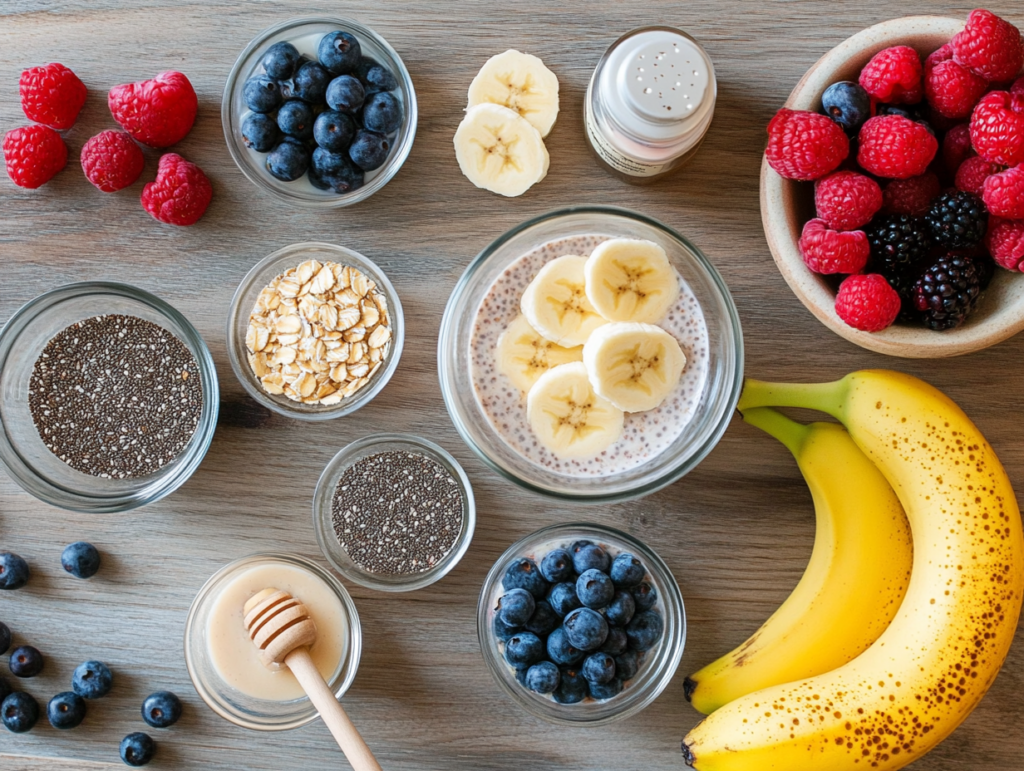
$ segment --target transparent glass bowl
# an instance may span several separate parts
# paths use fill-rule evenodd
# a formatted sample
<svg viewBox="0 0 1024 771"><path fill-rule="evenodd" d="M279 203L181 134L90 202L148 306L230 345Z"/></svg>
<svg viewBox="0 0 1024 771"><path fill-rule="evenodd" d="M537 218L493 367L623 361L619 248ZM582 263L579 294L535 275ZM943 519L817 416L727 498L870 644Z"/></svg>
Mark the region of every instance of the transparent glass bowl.
<svg viewBox="0 0 1024 771"><path fill-rule="evenodd" d="M438 581L455 567L469 548L475 528L476 514L474 495L468 477L456 459L441 447L420 437L398 434L378 434L365 437L350 444L337 453L325 468L317 484L313 504L313 517L317 541L326 559L345 578L367 588L388 592L404 592L423 588ZM462 526L451 551L431 569L420 573L393 576L369 572L354 562L339 542L334 532L332 507L334 492L343 473L352 465L363 458L387 451L405 451L423 454L444 467L459 483L463 502Z"/></svg>
<svg viewBox="0 0 1024 771"><path fill-rule="evenodd" d="M594 502L625 500L650 494L687 474L713 449L727 428L739 396L743 375L743 342L737 311L724 281L705 256L685 238L663 224L638 213L613 207L583 206L559 210L531 219L503 234L476 257L463 274L450 297L442 321L438 346L438 366L442 393L451 418L463 439L486 463L507 478L530 490L564 499ZM628 470L597 477L573 476L552 471L524 457L507 443L492 426L477 397L471 371L470 350L474 322L482 302L495 280L522 255L549 241L579 235L596 235L650 240L661 246L700 304L707 325L709 366L703 389L693 417L673 443L658 455Z"/></svg>
<svg viewBox="0 0 1024 771"><path fill-rule="evenodd" d="M411 77L401 58L385 39L369 28L347 19L327 16L293 18L266 29L254 38L238 57L228 77L222 99L221 118L229 152L243 174L258 187L290 205L308 209L326 209L351 205L367 199L391 180L402 166L411 151L416 131L418 113L416 95ZM316 60L316 45L324 34L337 30L349 32L359 40L363 54L374 59L394 74L400 85L395 93L403 104L404 121L393 141L388 158L383 166L367 174L365 184L359 189L343 194L320 190L312 186L305 177L289 182L278 180L267 171L265 165L266 153L259 153L245 147L241 135L242 122L249 111L243 96L244 83L252 76L262 71L260 63L265 50L275 43L285 41L293 43L303 53Z"/></svg>
<svg viewBox="0 0 1024 771"><path fill-rule="evenodd" d="M215 431L219 406L219 388L214 362L204 341L188 320L166 302L142 290L120 283L89 282L66 285L41 295L18 310L0 331L0 461L15 482L40 500L63 509L98 513L127 511L163 498L183 484L199 466L209 447ZM56 457L40 439L29 408L28 391L34 365L46 344L63 329L84 319L111 314L138 316L169 331L187 347L197 363L203 391L201 415L195 432L180 454L154 474L134 479L105 479L79 472Z"/></svg>
<svg viewBox="0 0 1024 771"><path fill-rule="evenodd" d="M191 606L185 623L184 646L185 662L195 689L211 709L223 718L239 726L256 730L272 731L292 729L312 722L320 715L307 697L282 701L255 698L234 688L221 677L211 659L206 642L206 633L211 611L219 594L240 572L255 566L276 563L304 569L323 581L335 594L346 611L348 635L346 654L334 675L326 684L339 700L348 690L355 678L361 656L362 634L358 614L350 595L338 579L312 561L295 555L270 553L259 553L233 561L221 568L201 587Z"/></svg>
<svg viewBox="0 0 1024 771"><path fill-rule="evenodd" d="M381 269L361 254L345 247L322 242L305 242L287 246L273 253L255 265L243 279L235 293L230 306L227 327L227 349L233 371L247 393L265 407L284 416L313 421L327 420L350 414L369 403L385 386L396 370L403 349L405 332L403 311L397 292ZM273 395L266 392L248 363L246 341L246 333L251 312L261 291L277 276L309 259L316 259L323 263L330 261L354 267L376 283L376 289L386 297L392 328L391 346L386 360L370 382L351 397L345 398L338 404L326 406L296 402L283 395Z"/></svg>
<svg viewBox="0 0 1024 771"><path fill-rule="evenodd" d="M528 712L549 722L566 725L600 725L623 719L639 712L651 704L669 684L680 662L685 644L686 622L683 599L677 583L668 567L658 555L641 542L626 533L604 526L582 523L571 523L551 526L539 530L510 546L493 565L483 583L477 608L477 629L484 660L501 689ZM647 580L657 590L657 600L653 609L660 611L664 622L664 632L660 641L646 653L637 675L628 681L621 694L604 701L586 700L576 704L559 704L549 697L526 689L515 680L515 671L504 660L493 631L495 607L503 594L502 579L508 566L515 558L530 557L539 563L548 550L567 547L579 539L588 539L608 549L613 557L622 552L632 553L642 561L648 572Z"/></svg>

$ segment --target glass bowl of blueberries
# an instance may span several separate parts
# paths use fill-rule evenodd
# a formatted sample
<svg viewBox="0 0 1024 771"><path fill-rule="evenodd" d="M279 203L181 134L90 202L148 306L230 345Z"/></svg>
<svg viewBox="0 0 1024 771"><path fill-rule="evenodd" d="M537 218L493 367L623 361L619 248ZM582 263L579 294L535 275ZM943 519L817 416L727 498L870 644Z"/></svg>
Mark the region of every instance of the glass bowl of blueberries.
<svg viewBox="0 0 1024 771"><path fill-rule="evenodd" d="M351 205L369 197L395 176L411 150L417 125L417 101L410 74L394 49L374 31L348 19L329 17L304 17L287 21L264 30L242 51L227 80L222 103L222 121L229 151L241 171L260 188L299 208L322 209Z"/></svg>
<svg viewBox="0 0 1024 771"><path fill-rule="evenodd" d="M559 724L603 725L634 715L652 703L670 682L682 657L686 632L685 610L679 586L665 562L646 545L626 533L601 525L574 523L544 527L511 546L494 564L484 581L478 604L477 629L483 655L500 688L532 715Z"/></svg>

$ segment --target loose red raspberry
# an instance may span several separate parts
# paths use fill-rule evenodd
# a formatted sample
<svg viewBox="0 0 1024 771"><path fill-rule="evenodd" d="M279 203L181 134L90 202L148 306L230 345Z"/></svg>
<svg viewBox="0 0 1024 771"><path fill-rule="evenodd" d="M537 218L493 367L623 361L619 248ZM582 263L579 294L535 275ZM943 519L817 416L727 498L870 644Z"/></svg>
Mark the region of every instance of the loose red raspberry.
<svg viewBox="0 0 1024 771"><path fill-rule="evenodd" d="M984 181L982 197L985 204L991 214L1006 219L1024 219L1024 164L990 176Z"/></svg>
<svg viewBox="0 0 1024 771"><path fill-rule="evenodd" d="M1024 95L1011 93L1004 91L993 91L983 97L975 108L970 121L970 134L973 147L979 155L994 163L1011 166L1024 162Z"/></svg>
<svg viewBox="0 0 1024 771"><path fill-rule="evenodd" d="M862 126L859 135L858 161L865 170L877 176L890 178L903 179L923 174L938 151L938 142L924 125L898 115L885 115L871 118Z"/></svg>
<svg viewBox="0 0 1024 771"><path fill-rule="evenodd" d="M943 140L942 149L942 155L945 166L951 177L955 175L963 161L974 154L970 136L970 124L959 124L948 130Z"/></svg>
<svg viewBox="0 0 1024 771"><path fill-rule="evenodd" d="M839 126L825 115L804 111L795 111L783 108L774 117L768 127L769 140L766 151L766 157L770 166L784 178L809 181L823 176L836 169L849 153L849 140Z"/></svg>
<svg viewBox="0 0 1024 771"><path fill-rule="evenodd" d="M814 272L822 274L856 273L863 269L867 262L870 252L870 247L866 234L860 230L842 232L829 229L827 223L821 219L811 219L804 226L799 243L801 254L807 267Z"/></svg>
<svg viewBox="0 0 1024 771"><path fill-rule="evenodd" d="M81 153L81 162L85 175L90 182L103 192L115 192L133 184L142 173L144 165L144 156L138 145L124 131L106 130L88 140L83 147Z"/></svg>
<svg viewBox="0 0 1024 771"><path fill-rule="evenodd" d="M985 241L990 253L997 264L1009 270L1016 271L1024 271L1024 221L1018 220L1008 220L995 217L990 217Z"/></svg>
<svg viewBox="0 0 1024 771"><path fill-rule="evenodd" d="M930 171L920 176L890 181L883 190L883 212L891 214L903 214L915 216L923 216L928 210L931 203L941 192L940 184L937 176Z"/></svg>
<svg viewBox="0 0 1024 771"><path fill-rule="evenodd" d="M914 49L907 46L896 46L879 51L862 69L859 78L860 85L878 102L915 104L921 100L923 92L922 76L923 70L920 57Z"/></svg>
<svg viewBox="0 0 1024 771"><path fill-rule="evenodd" d="M846 324L862 331L875 332L885 329L895 321L901 309L901 300L897 292L881 274L861 274L848 276L840 285L835 302L836 313Z"/></svg>
<svg viewBox="0 0 1024 771"><path fill-rule="evenodd" d="M197 95L188 79L180 72L168 71L159 74L151 80L116 86L109 91L108 103L114 118L130 135L143 144L157 148L167 147L178 142L186 136L194 123L198 107Z"/></svg>
<svg viewBox="0 0 1024 771"><path fill-rule="evenodd" d="M882 192L877 182L870 178L852 171L839 171L817 181L815 185L815 203L818 217L824 220L832 229L842 231L854 230L868 223L882 206Z"/></svg>
<svg viewBox="0 0 1024 771"><path fill-rule="evenodd" d="M969 68L990 82L999 82L1012 80L1019 74L1024 63L1024 44L1019 31L1015 26L986 10L978 9L970 13L964 30L953 37L951 42L956 62Z"/></svg>
<svg viewBox="0 0 1024 771"><path fill-rule="evenodd" d="M83 82L70 69L59 63L51 63L46 65L24 70L21 74L19 84L22 108L26 116L31 120L57 130L65 130L72 127L87 98L87 89Z"/></svg>
<svg viewBox="0 0 1024 771"><path fill-rule="evenodd" d="M952 46L946 45L934 52L926 61L924 78L925 96L932 107L942 116L955 119L968 117L977 103L988 87L988 81L952 59Z"/></svg>
<svg viewBox="0 0 1024 771"><path fill-rule="evenodd" d="M993 164L977 155L965 160L957 172L955 178L955 185L958 190L969 192L981 198L984 182L988 177L1003 170L1002 166Z"/></svg>
<svg viewBox="0 0 1024 771"><path fill-rule="evenodd" d="M202 217L212 198L212 187L209 180L199 167L174 153L167 153L161 157L156 180L145 185L141 197L142 206L156 219L164 223L182 226L192 225Z"/></svg>
<svg viewBox="0 0 1024 771"><path fill-rule="evenodd" d="M3 142L3 151L9 177L17 186L34 189L51 180L66 164L68 151L60 135L51 128L40 125L32 125L12 130L5 135Z"/></svg>
<svg viewBox="0 0 1024 771"><path fill-rule="evenodd" d="M1015 81L1010 87L1009 92L1012 94L1019 94L1024 95L1024 75Z"/></svg>

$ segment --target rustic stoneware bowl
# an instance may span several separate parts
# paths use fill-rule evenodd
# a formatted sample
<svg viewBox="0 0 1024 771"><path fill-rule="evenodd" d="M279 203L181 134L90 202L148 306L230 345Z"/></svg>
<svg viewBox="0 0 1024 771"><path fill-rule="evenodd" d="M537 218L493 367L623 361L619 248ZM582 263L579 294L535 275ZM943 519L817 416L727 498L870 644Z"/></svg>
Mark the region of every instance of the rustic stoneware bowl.
<svg viewBox="0 0 1024 771"><path fill-rule="evenodd" d="M781 273L795 294L818 319L836 334L866 349L889 355L910 358L937 358L961 355L982 349L1002 341L1024 329L1024 276L997 268L995 276L975 312L962 327L944 332L897 324L877 333L862 332L845 324L834 311L834 291L824 278L806 269L799 252L798 241L804 223L814 216L812 184L783 179L763 161L760 185L762 219L769 247ZM883 22L854 35L830 51L811 67L793 90L784 106L797 110L820 110L822 93L828 86L839 80L856 80L860 70L876 52L893 45L910 45L924 57L946 43L963 28L964 20L931 16L912 16Z"/></svg>

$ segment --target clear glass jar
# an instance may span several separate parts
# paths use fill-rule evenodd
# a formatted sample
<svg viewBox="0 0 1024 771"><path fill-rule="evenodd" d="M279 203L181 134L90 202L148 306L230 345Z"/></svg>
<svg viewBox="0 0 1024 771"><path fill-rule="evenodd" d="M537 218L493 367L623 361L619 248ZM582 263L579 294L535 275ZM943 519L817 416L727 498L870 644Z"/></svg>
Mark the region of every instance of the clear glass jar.
<svg viewBox="0 0 1024 771"><path fill-rule="evenodd" d="M634 30L622 36L607 50L595 69L585 97L584 124L588 144L601 164L610 172L633 184L648 184L681 167L696 154L711 124L717 95L717 84L713 64L698 42L681 30L664 26L651 26Z"/></svg>

